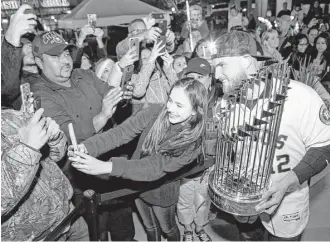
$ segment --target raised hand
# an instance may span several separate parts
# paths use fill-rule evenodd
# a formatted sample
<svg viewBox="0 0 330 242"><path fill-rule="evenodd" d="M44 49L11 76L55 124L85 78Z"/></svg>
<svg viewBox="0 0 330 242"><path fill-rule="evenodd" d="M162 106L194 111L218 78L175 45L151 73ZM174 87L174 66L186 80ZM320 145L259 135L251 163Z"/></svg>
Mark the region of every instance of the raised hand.
<svg viewBox="0 0 330 242"><path fill-rule="evenodd" d="M148 59L150 63L151 62L155 62L158 57L165 54L165 52L163 52L164 48L164 44L161 42L155 42L155 43L152 50L150 55Z"/></svg>
<svg viewBox="0 0 330 242"><path fill-rule="evenodd" d="M102 104L102 112L103 116L107 118L107 119L111 118L114 113L116 110L117 105L123 98L123 92L121 88L120 87L116 87L116 88L111 89L108 93L103 99Z"/></svg>
<svg viewBox="0 0 330 242"><path fill-rule="evenodd" d="M36 20L37 18L36 14L31 13L25 14L25 10L30 9L32 9L32 7L26 4L23 4L16 12L16 13L12 15L8 29L5 35L5 39L11 44L16 47L20 46L20 41L21 37L27 33L36 33L35 27L37 24Z"/></svg>
<svg viewBox="0 0 330 242"><path fill-rule="evenodd" d="M94 31L93 34L95 37L102 39L104 34L104 31L100 28L96 28L92 31Z"/></svg>
<svg viewBox="0 0 330 242"><path fill-rule="evenodd" d="M157 27L153 27L151 28L144 33L144 36L146 40L152 42L156 42L160 36L162 32L163 31L159 28Z"/></svg>
<svg viewBox="0 0 330 242"><path fill-rule="evenodd" d="M44 111L44 109L40 108L42 109L37 110L31 119L27 126L18 129L18 132L21 142L37 150L40 150L45 144L48 140L49 138L47 134L46 127L46 118L42 118L42 115Z"/></svg>
<svg viewBox="0 0 330 242"><path fill-rule="evenodd" d="M120 59L119 63L119 67L122 68L124 68L128 66L133 64L137 59L138 61L138 57L139 53L138 52L137 54L135 49L131 49Z"/></svg>
<svg viewBox="0 0 330 242"><path fill-rule="evenodd" d="M82 27L76 44L77 44L78 47L82 47L84 42L84 41L88 35L93 35L94 33L94 29L89 26L90 25L84 25L86 26Z"/></svg>
<svg viewBox="0 0 330 242"><path fill-rule="evenodd" d="M172 31L168 30L166 33L166 42L169 46L170 45L173 43L174 43L175 39L175 35Z"/></svg>
<svg viewBox="0 0 330 242"><path fill-rule="evenodd" d="M174 60L172 56L167 52L165 54L160 57L164 60L164 67L169 68L172 64Z"/></svg>

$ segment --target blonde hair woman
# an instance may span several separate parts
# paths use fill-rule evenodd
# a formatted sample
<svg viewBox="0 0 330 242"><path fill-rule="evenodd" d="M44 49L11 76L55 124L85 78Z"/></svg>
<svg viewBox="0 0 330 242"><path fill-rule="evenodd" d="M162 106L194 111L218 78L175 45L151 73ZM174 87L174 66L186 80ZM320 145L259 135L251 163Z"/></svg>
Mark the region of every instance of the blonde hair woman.
<svg viewBox="0 0 330 242"><path fill-rule="evenodd" d="M277 30L273 29L269 29L271 30L267 30L262 34L261 39L261 44L263 49L264 55L265 56L271 57L274 60L278 61L279 63L283 62L283 58L282 56L277 49L279 45L279 36Z"/></svg>

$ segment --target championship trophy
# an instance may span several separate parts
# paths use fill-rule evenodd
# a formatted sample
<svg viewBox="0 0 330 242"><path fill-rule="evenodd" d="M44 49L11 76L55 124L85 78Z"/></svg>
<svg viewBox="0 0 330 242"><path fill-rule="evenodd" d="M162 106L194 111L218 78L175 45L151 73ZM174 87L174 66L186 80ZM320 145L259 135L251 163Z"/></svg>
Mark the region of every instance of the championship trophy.
<svg viewBox="0 0 330 242"><path fill-rule="evenodd" d="M257 75L243 82L237 91L229 94L225 94L220 103L216 108L216 117L217 140L215 162L214 168L209 177L209 194L211 199L215 206L224 211L235 215L244 216L249 216L258 214L254 208L261 200L263 194L269 186L275 149L276 141L279 131L284 104L288 88L289 80L289 67L285 64L274 64L261 70Z"/></svg>

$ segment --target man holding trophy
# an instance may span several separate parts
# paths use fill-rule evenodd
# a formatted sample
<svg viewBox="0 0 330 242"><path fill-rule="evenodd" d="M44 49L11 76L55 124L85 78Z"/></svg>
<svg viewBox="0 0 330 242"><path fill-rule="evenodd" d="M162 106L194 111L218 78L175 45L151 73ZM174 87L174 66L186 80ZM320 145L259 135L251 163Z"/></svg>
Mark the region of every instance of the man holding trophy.
<svg viewBox="0 0 330 242"><path fill-rule="evenodd" d="M215 168L210 176L209 185L209 193L213 203L220 209L235 215L242 240L300 240L302 232L307 224L309 215L309 189L307 180L324 169L327 165L330 155L330 113L316 92L311 88L301 83L289 79L289 70L287 64L277 64L260 69L257 60L265 58L256 55L256 44L247 33L240 31L233 31L220 37L216 40L217 52L213 57L213 64L215 68L215 77L223 83L224 96L218 108L218 137Z"/></svg>

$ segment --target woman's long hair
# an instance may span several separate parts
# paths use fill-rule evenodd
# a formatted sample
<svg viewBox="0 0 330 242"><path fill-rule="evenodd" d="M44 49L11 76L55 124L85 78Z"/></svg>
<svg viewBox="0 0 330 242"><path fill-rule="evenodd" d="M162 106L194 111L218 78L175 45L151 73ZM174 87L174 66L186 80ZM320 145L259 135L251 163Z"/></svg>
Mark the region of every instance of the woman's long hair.
<svg viewBox="0 0 330 242"><path fill-rule="evenodd" d="M207 108L207 92L204 86L198 81L192 78L183 78L175 83L172 87L171 91L175 88L179 87L183 88L190 100L194 111L196 112L196 115L192 115L183 125L183 130L177 135L162 143L171 125L169 121L168 112L166 106L163 108L143 143L141 152L144 157L154 152L161 154L166 153L172 155L183 154L189 146L200 139L203 140L204 136Z"/></svg>
<svg viewBox="0 0 330 242"><path fill-rule="evenodd" d="M330 51L330 35L325 32L323 32L321 33L315 38L314 43L315 49L316 47L316 45L319 38L323 38L325 40L327 47L325 54L326 53ZM315 53L313 57L316 58L318 54L318 51L315 51ZM324 59L324 52L322 58Z"/></svg>

